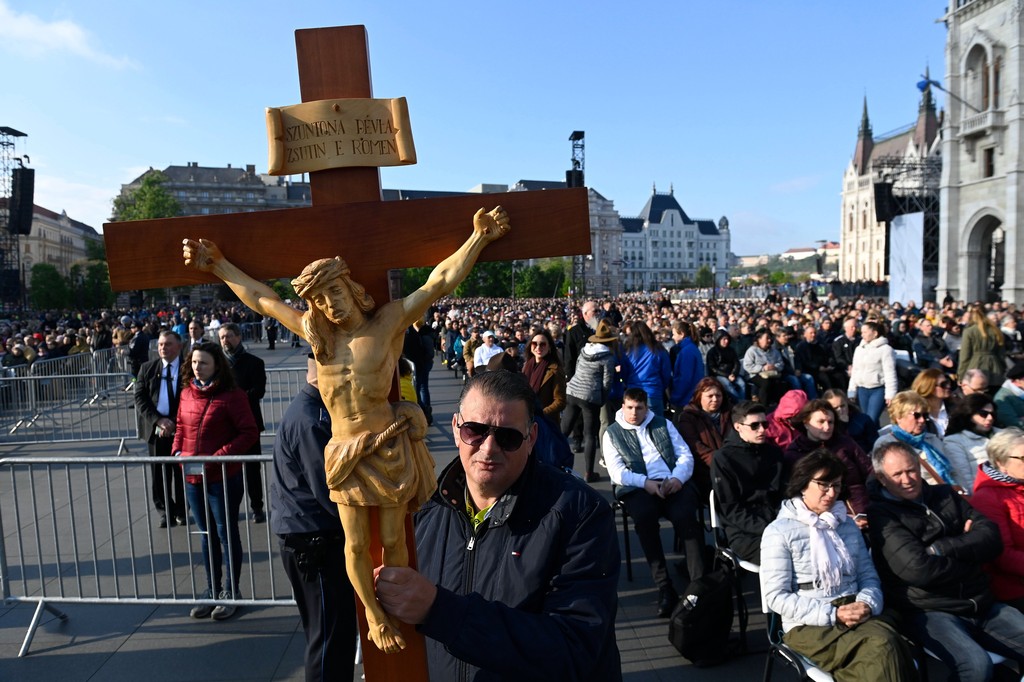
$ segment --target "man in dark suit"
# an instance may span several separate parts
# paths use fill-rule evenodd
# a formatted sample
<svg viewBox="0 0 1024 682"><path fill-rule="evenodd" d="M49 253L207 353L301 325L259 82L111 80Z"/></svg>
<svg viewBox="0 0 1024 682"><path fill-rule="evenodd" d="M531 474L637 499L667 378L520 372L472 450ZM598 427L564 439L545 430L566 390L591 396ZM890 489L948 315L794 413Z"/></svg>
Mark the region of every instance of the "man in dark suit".
<svg viewBox="0 0 1024 682"><path fill-rule="evenodd" d="M242 343L240 327L234 323L224 323L218 329L219 341L231 365L236 383L246 394L259 431L262 433L265 429L260 403L266 391L266 375L265 364L263 360L247 351ZM245 465L246 479L251 510L256 523L266 522L262 477L262 464L258 462L250 462ZM261 454L260 441L258 440L246 454Z"/></svg>
<svg viewBox="0 0 1024 682"><path fill-rule="evenodd" d="M134 397L139 437L147 442L150 456L170 457L179 399L181 392L181 356L182 342L179 336L171 331L162 331L158 341L158 358L143 364L140 368L134 391ZM185 525L185 506L184 483L180 466L171 464L153 464L152 469L152 500L161 517L160 528L166 528L169 521L172 525Z"/></svg>
<svg viewBox="0 0 1024 682"><path fill-rule="evenodd" d="M183 351L186 356L191 355L192 349L202 343L208 341L205 337L205 329L201 321L197 318L193 318L188 325L188 329L189 337L186 341Z"/></svg>

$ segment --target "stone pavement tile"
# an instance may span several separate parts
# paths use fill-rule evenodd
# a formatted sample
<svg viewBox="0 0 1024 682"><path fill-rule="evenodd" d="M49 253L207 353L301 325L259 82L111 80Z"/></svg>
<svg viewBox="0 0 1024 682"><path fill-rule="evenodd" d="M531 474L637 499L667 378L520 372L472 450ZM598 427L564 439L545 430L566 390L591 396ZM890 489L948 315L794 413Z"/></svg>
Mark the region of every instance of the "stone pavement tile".
<svg viewBox="0 0 1024 682"><path fill-rule="evenodd" d="M28 656L16 658L35 609L35 604L23 603L6 607L0 620L0 680L63 680L88 679L99 671L129 640L156 607L149 605L121 605L61 604L56 607L68 615L68 620L62 622L53 614L45 612L37 629Z"/></svg>

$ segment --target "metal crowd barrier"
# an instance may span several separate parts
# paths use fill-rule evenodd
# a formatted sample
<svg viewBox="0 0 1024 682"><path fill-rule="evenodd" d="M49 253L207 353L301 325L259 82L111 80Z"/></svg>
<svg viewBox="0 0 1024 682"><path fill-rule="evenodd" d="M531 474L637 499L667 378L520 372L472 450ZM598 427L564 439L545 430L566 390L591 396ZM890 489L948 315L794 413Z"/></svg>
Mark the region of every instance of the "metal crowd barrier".
<svg viewBox="0 0 1024 682"><path fill-rule="evenodd" d="M152 464L163 463L179 466L180 457L76 457L46 458L34 456L0 458L0 582L4 602L34 602L37 606L18 656L26 655L45 609L66 621L57 604L216 604L224 601L198 598L207 587L200 542L202 534L187 513L188 525L158 529L159 513L151 509ZM234 605L279 606L295 604L269 524L252 525L247 514L248 480L244 478L245 489L238 526L243 552L239 589L243 596L230 601ZM269 499L267 488L269 455L239 457L189 457L191 463L211 462L224 468L230 462L261 462L264 499ZM225 589L230 576L226 554L224 560ZM210 542L218 542L214 526Z"/></svg>
<svg viewBox="0 0 1024 682"><path fill-rule="evenodd" d="M78 373L36 376L0 377L0 443L20 444L120 440L119 452L124 451L128 442L138 438L133 392L122 390L133 385L130 373ZM267 389L262 405L267 436L274 436L277 425L294 396L305 383L305 368L280 368L267 370ZM85 369L85 363L78 368Z"/></svg>

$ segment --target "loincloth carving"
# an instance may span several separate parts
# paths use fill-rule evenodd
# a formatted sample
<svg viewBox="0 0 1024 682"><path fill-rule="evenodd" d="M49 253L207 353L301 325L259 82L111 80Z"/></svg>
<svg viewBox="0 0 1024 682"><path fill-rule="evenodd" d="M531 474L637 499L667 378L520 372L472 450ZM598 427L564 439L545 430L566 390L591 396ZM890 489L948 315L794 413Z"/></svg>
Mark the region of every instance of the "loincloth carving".
<svg viewBox="0 0 1024 682"><path fill-rule="evenodd" d="M346 440L331 438L325 449L325 466L331 501L348 506L376 506L381 507L407 505L410 513L414 511L432 495L436 486L434 461L423 441L428 427L425 416L417 404L406 402L392 404L395 421L381 434L366 432Z"/></svg>

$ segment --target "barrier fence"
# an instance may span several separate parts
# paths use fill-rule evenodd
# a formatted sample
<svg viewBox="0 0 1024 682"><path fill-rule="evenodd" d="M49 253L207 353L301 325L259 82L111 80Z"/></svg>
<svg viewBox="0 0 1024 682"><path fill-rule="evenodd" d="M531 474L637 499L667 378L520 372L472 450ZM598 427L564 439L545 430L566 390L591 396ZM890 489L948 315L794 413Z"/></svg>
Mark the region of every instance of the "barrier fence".
<svg viewBox="0 0 1024 682"><path fill-rule="evenodd" d="M200 542L202 534L187 512L188 525L158 529L159 515L151 506L152 465L160 462L178 466L181 458L127 457L29 457L0 458L0 581L4 601L36 603L36 608L18 656L26 655L45 609L64 620L59 604L222 604L223 600L198 598L207 587ZM295 604L269 524L251 524L249 515L240 512L239 530L242 547L241 596L229 602L235 605L272 606ZM263 469L264 499L268 499L267 490L269 455L234 457L189 457L190 462L220 465L222 474L227 463L258 461ZM246 509L250 484L243 471L245 491L241 509ZM225 554L225 588L230 575ZM210 542L218 542L214 526Z"/></svg>
<svg viewBox="0 0 1024 682"><path fill-rule="evenodd" d="M84 361L90 359L89 354L82 354L83 361L74 356L53 361L72 360L68 363L48 365L53 370L61 369L62 373L0 377L0 442L14 444L40 444L113 440L121 442L119 452L129 447L127 442L138 439L131 374L123 372L72 371L95 369ZM305 368L281 368L267 370L267 390L261 404L266 426L265 436L274 436L277 425L294 396L305 383ZM98 362L107 362L107 358L100 358Z"/></svg>

